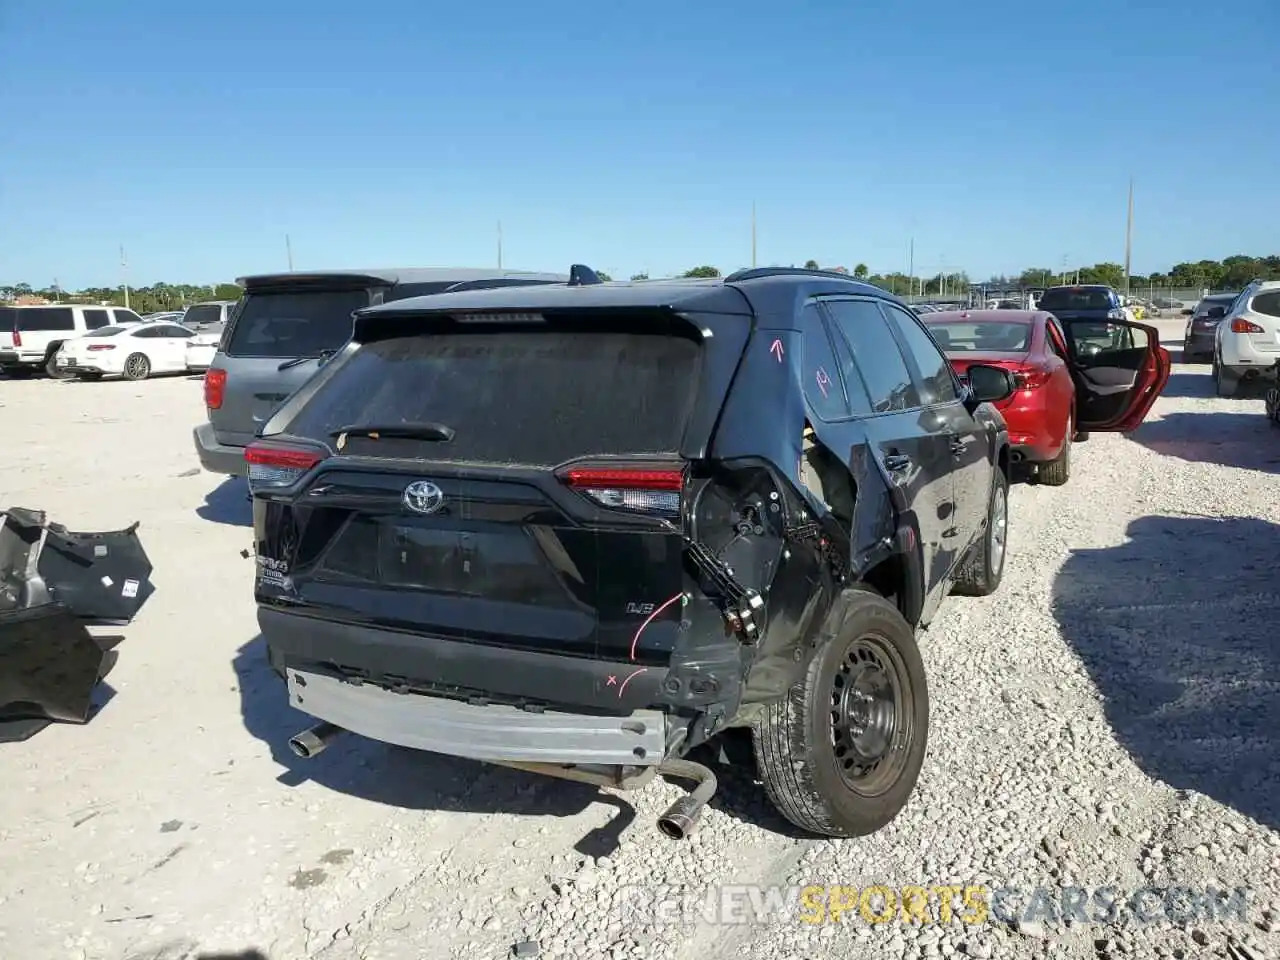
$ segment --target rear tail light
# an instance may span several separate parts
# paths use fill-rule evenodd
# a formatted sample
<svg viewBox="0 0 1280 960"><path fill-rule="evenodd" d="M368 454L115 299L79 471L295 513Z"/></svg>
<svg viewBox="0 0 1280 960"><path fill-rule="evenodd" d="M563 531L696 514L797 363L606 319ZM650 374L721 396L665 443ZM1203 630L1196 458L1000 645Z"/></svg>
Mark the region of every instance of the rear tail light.
<svg viewBox="0 0 1280 960"><path fill-rule="evenodd" d="M562 471L558 476L566 485L604 507L633 512L679 516L685 476L680 468L573 467Z"/></svg>
<svg viewBox="0 0 1280 960"><path fill-rule="evenodd" d="M21 347L23 344L21 334L16 328L12 335L12 343L14 347Z"/></svg>
<svg viewBox="0 0 1280 960"><path fill-rule="evenodd" d="M1053 374L1050 370L1039 367L1026 367L1014 371L1014 379L1019 389L1034 389L1046 385Z"/></svg>
<svg viewBox="0 0 1280 960"><path fill-rule="evenodd" d="M87 347L88 352L96 352L114 350L116 345L110 344L92 344Z"/></svg>
<svg viewBox="0 0 1280 960"><path fill-rule="evenodd" d="M290 486L322 460L326 458L327 454L313 447L296 445L275 441L259 441L249 445L245 450L244 457L248 470L248 480L251 490Z"/></svg>
<svg viewBox="0 0 1280 960"><path fill-rule="evenodd" d="M213 410L220 409L223 402L227 377L226 371L218 368L211 368L206 373L204 379L204 394L206 408Z"/></svg>
<svg viewBox="0 0 1280 960"><path fill-rule="evenodd" d="M1239 333L1248 334L1265 332L1262 327L1243 318L1237 318L1232 320L1230 328L1232 333Z"/></svg>

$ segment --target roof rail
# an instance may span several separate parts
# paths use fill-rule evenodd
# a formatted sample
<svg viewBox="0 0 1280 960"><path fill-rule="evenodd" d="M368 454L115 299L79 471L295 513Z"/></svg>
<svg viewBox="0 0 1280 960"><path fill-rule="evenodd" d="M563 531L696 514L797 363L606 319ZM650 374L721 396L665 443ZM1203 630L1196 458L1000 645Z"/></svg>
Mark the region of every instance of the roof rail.
<svg viewBox="0 0 1280 960"><path fill-rule="evenodd" d="M582 264L573 264L570 268L568 285L572 286L600 284L604 282L600 276L591 268Z"/></svg>
<svg viewBox="0 0 1280 960"><path fill-rule="evenodd" d="M774 276L785 276L790 275L819 277L823 278L838 279L851 282L861 282L849 274L826 270L789 267L766 267L745 269L737 271L724 278L725 283L745 281Z"/></svg>

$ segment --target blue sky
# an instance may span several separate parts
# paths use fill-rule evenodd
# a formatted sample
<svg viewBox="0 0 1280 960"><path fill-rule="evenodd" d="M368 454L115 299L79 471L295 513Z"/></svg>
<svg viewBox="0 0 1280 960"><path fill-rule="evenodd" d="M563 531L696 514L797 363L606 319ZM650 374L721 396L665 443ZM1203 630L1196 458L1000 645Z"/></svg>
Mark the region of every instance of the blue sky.
<svg viewBox="0 0 1280 960"><path fill-rule="evenodd" d="M916 273L963 268L976 278L1033 265L1123 260L1127 179L1136 178L1133 270L1140 273L1203 257L1280 252L1280 130L1272 121L1280 96L1274 53L1280 13L1276 0L1242 0L1210 7L1187 0L1036 2L649 2L644 4L328 2L220 0L212 4L1 0L0 281L77 286L120 283L119 245L126 247L130 282L209 282L286 267L285 234L291 237L295 268L495 264L499 220L507 268L560 269L581 261L621 277L644 269L657 276L708 262L726 270L751 264L750 211L756 202L760 264L819 262L906 271L913 236Z"/></svg>

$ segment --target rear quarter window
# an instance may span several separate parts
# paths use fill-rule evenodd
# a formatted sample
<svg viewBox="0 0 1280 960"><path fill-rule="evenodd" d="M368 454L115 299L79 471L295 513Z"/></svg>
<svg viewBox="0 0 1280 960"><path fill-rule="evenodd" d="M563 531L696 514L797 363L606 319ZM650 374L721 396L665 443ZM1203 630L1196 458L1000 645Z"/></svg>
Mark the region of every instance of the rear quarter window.
<svg viewBox="0 0 1280 960"><path fill-rule="evenodd" d="M74 331L76 327L73 309L67 308L41 308L39 309L20 309L15 311L17 318L17 330L24 332L57 332Z"/></svg>
<svg viewBox="0 0 1280 960"><path fill-rule="evenodd" d="M699 380L701 346L694 340L669 334L538 330L538 331L443 332L393 338L362 345L299 412L283 432L334 444L333 434L344 426L395 425L418 422L439 423L456 431L450 442L349 438L343 452L363 456L400 456L548 466L592 455L669 454L678 453Z"/></svg>
<svg viewBox="0 0 1280 960"><path fill-rule="evenodd" d="M1259 294L1254 298L1251 309L1255 312L1266 316L1280 318L1280 290Z"/></svg>

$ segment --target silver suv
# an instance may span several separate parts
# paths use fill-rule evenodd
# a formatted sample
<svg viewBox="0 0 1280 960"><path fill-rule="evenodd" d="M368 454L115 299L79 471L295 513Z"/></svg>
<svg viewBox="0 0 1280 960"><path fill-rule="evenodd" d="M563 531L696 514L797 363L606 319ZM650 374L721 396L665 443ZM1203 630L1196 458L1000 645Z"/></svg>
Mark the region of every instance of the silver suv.
<svg viewBox="0 0 1280 960"><path fill-rule="evenodd" d="M348 270L246 276L238 281L244 292L225 329L203 384L208 421L194 429L194 442L202 466L213 473L245 475L244 449L277 407L308 380L328 357L339 351L352 335L353 312L372 305L452 290L567 282L569 275L485 269L415 268L408 269Z"/></svg>

